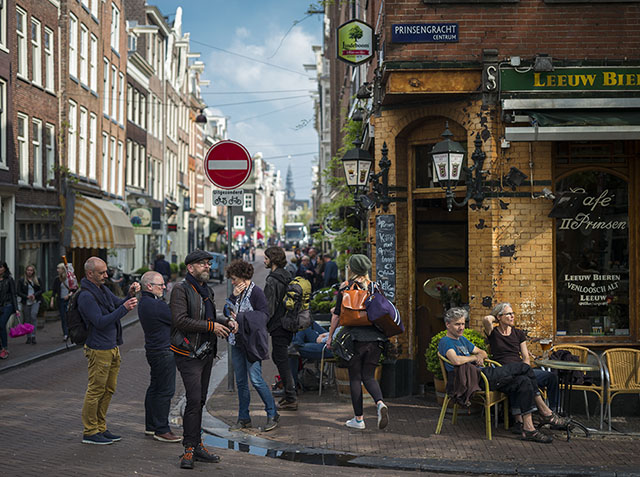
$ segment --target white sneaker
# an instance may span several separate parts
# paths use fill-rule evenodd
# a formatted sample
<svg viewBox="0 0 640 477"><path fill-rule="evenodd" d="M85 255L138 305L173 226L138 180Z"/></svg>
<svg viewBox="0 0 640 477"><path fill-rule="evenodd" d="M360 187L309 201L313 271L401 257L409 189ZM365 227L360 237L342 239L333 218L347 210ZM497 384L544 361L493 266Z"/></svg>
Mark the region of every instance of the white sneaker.
<svg viewBox="0 0 640 477"><path fill-rule="evenodd" d="M351 419L347 421L346 421L345 425L348 427L356 429L365 429L365 424L364 420L360 421L358 421L355 417Z"/></svg>
<svg viewBox="0 0 640 477"><path fill-rule="evenodd" d="M379 429L384 429L388 424L389 419L388 416L388 408L383 402L379 402L377 406L377 414L378 418L377 423Z"/></svg>

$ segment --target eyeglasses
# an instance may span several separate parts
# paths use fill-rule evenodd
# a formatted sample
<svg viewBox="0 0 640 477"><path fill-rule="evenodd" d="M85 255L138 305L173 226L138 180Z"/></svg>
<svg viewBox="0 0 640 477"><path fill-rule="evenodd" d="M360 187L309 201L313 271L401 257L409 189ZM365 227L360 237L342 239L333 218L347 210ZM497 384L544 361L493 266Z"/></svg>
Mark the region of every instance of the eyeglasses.
<svg viewBox="0 0 640 477"><path fill-rule="evenodd" d="M163 287L166 285L163 283L150 283L150 285L154 286L158 286Z"/></svg>
<svg viewBox="0 0 640 477"><path fill-rule="evenodd" d="M515 315L514 312L510 312L506 313L500 313L499 316L513 316Z"/></svg>
<svg viewBox="0 0 640 477"><path fill-rule="evenodd" d="M198 265L211 268L211 266L210 262L206 261L202 261L204 262L198 262L194 263L194 265Z"/></svg>

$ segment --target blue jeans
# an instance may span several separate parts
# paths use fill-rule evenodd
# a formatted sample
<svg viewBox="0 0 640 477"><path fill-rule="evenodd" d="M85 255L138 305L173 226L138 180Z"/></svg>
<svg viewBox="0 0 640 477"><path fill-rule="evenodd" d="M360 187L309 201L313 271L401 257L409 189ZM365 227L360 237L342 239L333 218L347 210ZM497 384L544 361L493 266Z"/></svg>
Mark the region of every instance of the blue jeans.
<svg viewBox="0 0 640 477"><path fill-rule="evenodd" d="M150 383L145 395L145 430L149 431L153 431L157 434L164 434L170 431L168 417L172 398L175 392L176 370L175 358L173 352L169 350L163 351L146 351L146 357L150 367Z"/></svg>
<svg viewBox="0 0 640 477"><path fill-rule="evenodd" d="M547 396L551 410L555 411L557 410L559 389L558 384L558 378L556 374L538 368L534 368L533 371L535 375L537 382L539 388L546 388L547 392Z"/></svg>
<svg viewBox="0 0 640 477"><path fill-rule="evenodd" d="M268 386L263 379L262 374L261 361L249 362L244 351L233 345L232 347L232 360L238 393L239 403L239 407L238 420L250 420L249 408L250 400L250 393L248 383L248 377L264 403L266 412L268 417L275 417L276 413L275 401Z"/></svg>
<svg viewBox="0 0 640 477"><path fill-rule="evenodd" d="M69 299L60 299L58 300L59 304L59 309L61 324L64 337L68 335L68 329L66 317L67 310L68 304Z"/></svg>
<svg viewBox="0 0 640 477"><path fill-rule="evenodd" d="M1 348L7 348L7 335L6 326L9 319L11 315L15 310L12 304L8 304L0 309L0 340Z"/></svg>

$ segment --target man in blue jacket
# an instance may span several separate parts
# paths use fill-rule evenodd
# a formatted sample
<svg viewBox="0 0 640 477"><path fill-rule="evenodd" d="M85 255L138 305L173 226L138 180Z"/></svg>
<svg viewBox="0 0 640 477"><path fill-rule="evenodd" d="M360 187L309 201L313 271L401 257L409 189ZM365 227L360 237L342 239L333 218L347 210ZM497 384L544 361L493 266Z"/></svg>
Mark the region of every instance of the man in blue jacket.
<svg viewBox="0 0 640 477"><path fill-rule="evenodd" d="M154 439L163 442L174 443L179 442L183 439L172 432L169 425L168 417L172 398L175 391L176 369L174 354L170 349L170 335L172 320L170 307L162 298L166 287L161 274L155 271L148 271L141 278L141 287L142 291L138 309L138 316L145 335L145 343L146 357L150 367L150 383L145 395L145 435L153 435Z"/></svg>
<svg viewBox="0 0 640 477"><path fill-rule="evenodd" d="M81 289L77 298L79 312L88 329L88 334L84 349L85 355L88 361L88 383L82 411L83 435L83 443L87 444L108 445L122 438L110 432L106 425L106 415L111 398L116 388L121 359L118 346L122 344L122 328L120 320L138 304L134 295L141 289L139 283L133 283L129 290L129 296L121 300L103 285L108 277L106 263L98 257L91 257L84 264L85 276L81 281Z"/></svg>

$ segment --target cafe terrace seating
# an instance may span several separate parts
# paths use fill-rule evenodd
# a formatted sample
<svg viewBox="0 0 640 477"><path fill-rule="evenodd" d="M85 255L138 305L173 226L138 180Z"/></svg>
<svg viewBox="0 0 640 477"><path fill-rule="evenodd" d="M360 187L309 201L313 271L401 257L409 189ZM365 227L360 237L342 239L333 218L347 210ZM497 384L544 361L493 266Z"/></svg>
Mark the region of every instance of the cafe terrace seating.
<svg viewBox="0 0 640 477"><path fill-rule="evenodd" d="M480 375L482 379L480 384L484 391L475 392L472 397L472 401L478 402L484 409L486 434L487 439L492 440L491 421L491 407L495 406L504 401L504 423L505 429L509 429L509 420L508 416L509 410L507 395L497 391L493 391L489 390L489 384L485 375L481 371ZM440 434L448 405L451 399L446 393L444 399L436 429L435 434ZM445 362L451 365L453 364L439 353L438 354L441 368L446 387L447 381L447 372L445 368ZM454 404L453 409L452 424L456 425L457 419L458 404ZM487 358L485 361L488 365L501 366L500 364Z"/></svg>
<svg viewBox="0 0 640 477"><path fill-rule="evenodd" d="M593 351L583 346L571 344L560 344L553 347L550 351L550 354L557 350L566 350L578 357L580 363L587 363L590 359L596 363L599 367L600 379L599 383L587 384L572 384L571 389L579 391L582 390L584 395L586 413L588 420L590 416L588 403L587 392L591 392L596 395L600 403L600 429L603 429L605 391L607 382L606 375L606 370L602 359Z"/></svg>
<svg viewBox="0 0 640 477"><path fill-rule="evenodd" d="M611 431L611 403L614 397L621 394L638 394L640 397L640 350L623 348L612 348L603 352L603 359L606 364L609 375L609 385L606 392L607 398L607 414L609 422L609 431Z"/></svg>

